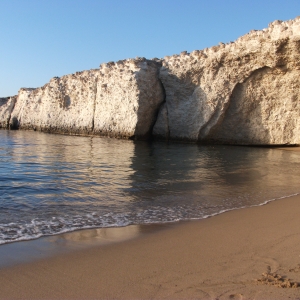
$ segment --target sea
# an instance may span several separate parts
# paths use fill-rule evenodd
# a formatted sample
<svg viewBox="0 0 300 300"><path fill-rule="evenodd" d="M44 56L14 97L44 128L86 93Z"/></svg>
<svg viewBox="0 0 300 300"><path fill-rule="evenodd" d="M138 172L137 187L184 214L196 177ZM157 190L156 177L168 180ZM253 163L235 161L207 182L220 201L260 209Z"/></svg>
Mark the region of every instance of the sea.
<svg viewBox="0 0 300 300"><path fill-rule="evenodd" d="M261 205L277 199L283 199L300 193L300 151L288 151L272 148L237 146L185 144L181 143L135 141L93 137L71 136L41 133L42 132L0 130L0 244L33 239L88 228L124 227L129 225L158 224L207 218L230 210Z"/></svg>

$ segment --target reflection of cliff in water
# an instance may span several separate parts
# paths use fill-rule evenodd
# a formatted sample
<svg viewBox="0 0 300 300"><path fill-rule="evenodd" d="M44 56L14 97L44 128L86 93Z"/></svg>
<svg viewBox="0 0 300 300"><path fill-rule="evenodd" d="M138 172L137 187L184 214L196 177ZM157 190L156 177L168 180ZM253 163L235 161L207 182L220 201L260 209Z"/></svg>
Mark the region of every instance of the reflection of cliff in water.
<svg viewBox="0 0 300 300"><path fill-rule="evenodd" d="M8 157L16 170L12 177L15 187L20 195L20 206L24 194L31 197L27 197L25 209L29 202L35 207L51 205L58 215L62 207L72 210L75 205L86 206L87 210L93 206L101 205L101 200L105 205L114 204L117 200L126 201L126 196L120 191L131 186L127 176L131 171L130 167L134 149L134 145L132 141L101 138L63 136L65 135L53 135L36 132L22 131L6 131L7 136L14 135L14 142L9 149ZM42 181L37 183L36 176ZM13 198L15 204L19 198ZM24 182L26 179L26 187Z"/></svg>
<svg viewBox="0 0 300 300"><path fill-rule="evenodd" d="M262 201L271 199L276 196L281 196L299 191L297 183L299 179L294 173L295 163L300 165L300 156L295 153L292 161L289 157L290 153L275 149L248 147L218 146L200 146L188 144L146 143L136 143L131 166L133 172L130 176L132 180L132 187L125 192L137 201L146 200L150 204L156 205L167 204L188 205L198 203L210 205L218 205L232 201L237 205L243 200L245 205L257 204Z"/></svg>
<svg viewBox="0 0 300 300"><path fill-rule="evenodd" d="M23 221L29 224L36 218L43 224L39 225L45 230L53 226L58 230L67 223L67 229L73 228L92 227L118 226L170 220L187 219L217 213L222 210L261 203L266 200L299 192L299 181L297 171L300 164L300 153L264 148L224 146L200 146L202 145L156 142L152 143L92 137L75 137L22 131L12 132L7 131L2 135L4 139L10 136L7 156L13 170L2 183L0 190L3 194L2 199L3 208L0 218L3 222L8 220Z"/></svg>

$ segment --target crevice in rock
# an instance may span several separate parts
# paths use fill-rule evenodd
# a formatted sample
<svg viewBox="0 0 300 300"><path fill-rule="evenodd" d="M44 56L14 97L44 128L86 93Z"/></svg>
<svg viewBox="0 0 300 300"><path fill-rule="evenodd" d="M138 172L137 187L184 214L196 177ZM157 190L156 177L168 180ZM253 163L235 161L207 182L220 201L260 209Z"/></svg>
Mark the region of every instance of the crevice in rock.
<svg viewBox="0 0 300 300"><path fill-rule="evenodd" d="M164 106L166 107L167 115L167 129L168 127L167 134L167 140L169 139L170 133L169 126L168 111L166 103L166 91L164 86L163 83L159 77L160 67L158 70L158 81L162 89L163 93L163 100L159 107L158 107L154 121L151 127L149 133L150 131L150 139L152 139L154 138L153 134L153 130L156 123L158 119L158 116L160 111L163 107Z"/></svg>
<svg viewBox="0 0 300 300"><path fill-rule="evenodd" d="M7 121L7 129L9 129L11 118L11 116L15 107L15 105L17 101L17 96L15 97L11 97L11 98L13 102L12 107L10 112L9 117Z"/></svg>

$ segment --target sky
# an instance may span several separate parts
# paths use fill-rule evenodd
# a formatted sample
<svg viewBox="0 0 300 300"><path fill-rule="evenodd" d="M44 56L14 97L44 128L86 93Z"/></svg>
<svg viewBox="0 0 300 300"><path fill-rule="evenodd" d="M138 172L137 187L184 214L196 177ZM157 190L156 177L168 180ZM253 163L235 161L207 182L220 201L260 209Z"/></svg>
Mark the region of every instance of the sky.
<svg viewBox="0 0 300 300"><path fill-rule="evenodd" d="M288 20L300 15L300 0L169 0L13 0L0 0L0 97L16 95L21 87L38 87L42 86L55 76L61 76L79 71L98 68L101 63L134 57L161 58L167 55L178 54L183 51L199 50L216 45L220 42L230 42L254 29L262 29L268 27L269 23L275 20Z"/></svg>

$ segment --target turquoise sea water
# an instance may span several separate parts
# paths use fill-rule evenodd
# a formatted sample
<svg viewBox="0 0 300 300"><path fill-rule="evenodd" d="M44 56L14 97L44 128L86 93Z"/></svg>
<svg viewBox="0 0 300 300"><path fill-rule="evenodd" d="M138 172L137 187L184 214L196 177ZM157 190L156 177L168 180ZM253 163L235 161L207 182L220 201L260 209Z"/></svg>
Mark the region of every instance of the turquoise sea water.
<svg viewBox="0 0 300 300"><path fill-rule="evenodd" d="M181 220L200 219L232 209L262 204L268 201L300 193L300 152L263 148L228 146L205 146L190 144L167 143L155 142L151 143L93 137L83 137L45 134L37 132L0 130L0 244L21 240L25 240L84 228L115 227L133 224L163 223Z"/></svg>

